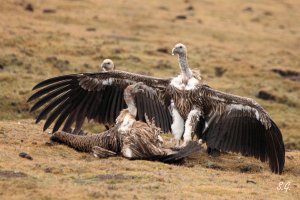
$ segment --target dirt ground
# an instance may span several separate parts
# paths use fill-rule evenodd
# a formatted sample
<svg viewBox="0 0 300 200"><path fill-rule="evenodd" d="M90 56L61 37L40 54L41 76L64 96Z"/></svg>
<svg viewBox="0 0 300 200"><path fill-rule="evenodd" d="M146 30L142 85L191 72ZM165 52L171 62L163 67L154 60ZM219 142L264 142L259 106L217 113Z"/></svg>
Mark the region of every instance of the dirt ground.
<svg viewBox="0 0 300 200"><path fill-rule="evenodd" d="M21 120L17 122L11 121L4 121L0 122L2 128L0 133L1 143L0 177L0 199L123 199L236 199L299 199L300 189L300 152L287 152L285 171L283 175L275 175L270 172L267 165L251 158L242 157L238 155L224 154L217 158L209 158L205 151L188 159L182 166L171 165L147 161L131 161L118 157L100 160L86 153L81 153L62 145L49 145L49 134L41 132L42 124L36 125L33 120ZM30 154L33 160L17 157L20 152L25 152ZM289 189L285 193L284 186L289 183Z"/></svg>
<svg viewBox="0 0 300 200"><path fill-rule="evenodd" d="M300 1L293 0L229 1L188 0L160 1L116 0L112 1L92 0L7 0L0 3L0 199L167 199L299 199L300 193L300 56ZM193 69L201 72L205 82L214 88L227 92L255 99L266 109L281 129L287 150L285 171L281 176L270 173L267 165L254 159L224 153L220 158L211 158L204 152L189 158L183 166L168 165L156 162L138 161L130 161L118 157L101 160L84 153L80 153L61 145L48 145L49 134L42 132L43 121L36 126L33 119L36 113L28 113L31 104L26 103L26 99L32 94L31 89L39 81L56 75L74 73L96 71L100 62L105 58L112 58L116 64L117 69L162 77L174 76L179 72L177 59L170 54L172 48L178 41L187 45L189 54L189 63ZM21 152L29 153L33 160L18 157Z"/></svg>

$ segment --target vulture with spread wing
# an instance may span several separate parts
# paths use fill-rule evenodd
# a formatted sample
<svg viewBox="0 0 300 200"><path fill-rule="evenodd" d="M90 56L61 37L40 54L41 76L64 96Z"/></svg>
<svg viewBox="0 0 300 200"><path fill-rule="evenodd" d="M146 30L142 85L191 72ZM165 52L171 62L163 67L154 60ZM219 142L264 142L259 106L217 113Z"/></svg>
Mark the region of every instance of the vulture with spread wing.
<svg viewBox="0 0 300 200"><path fill-rule="evenodd" d="M99 66L99 71L101 71L105 72L115 70L115 66L112 60L110 59L104 59L100 65ZM82 124L85 122L83 121L82 120L81 124L76 126L75 129L71 129L71 127L68 129L64 129L64 131L69 132L76 135L83 135L87 134L80 128L82 128L81 125ZM105 123L104 125L106 129L107 130L113 126L115 125L110 123Z"/></svg>
<svg viewBox="0 0 300 200"><path fill-rule="evenodd" d="M123 96L124 89L129 85L140 82L148 86L151 91L149 98L139 95L135 96L138 120L145 121L145 112L150 119L155 119L155 125L159 127L165 132L171 131L178 141L183 137L185 144L192 140L192 136L196 135L204 141L210 148L239 153L243 155L252 156L263 161L269 161L269 165L273 173L282 173L285 160L285 150L281 132L265 110L252 99L232 95L215 90L204 84L198 76L189 69L187 58L187 48L182 44L178 44L173 48L172 53L178 55L181 73L178 77L164 79L115 70L106 72L73 74L54 77L39 83L32 89L39 90L30 97L29 101L39 99L30 110L34 111L41 107L44 107L37 118L37 122L46 117L44 131L54 122L54 132L63 126L62 130L66 130L75 123L75 127L81 127L85 118L102 123L109 123L114 124L116 118L122 109L126 108Z"/></svg>
<svg viewBox="0 0 300 200"><path fill-rule="evenodd" d="M141 93L147 93L147 86L145 86L141 83L135 83L137 84L129 85L124 91L124 98L128 108L122 110L116 120L116 125L104 132L97 134L81 136L82 135L76 135L60 131L55 132L51 138L52 141L54 141L65 144L79 151L92 152L97 157L104 158L116 155L121 155L126 158L131 159L156 160L167 163L174 163L181 162L186 157L201 150L198 142L192 142L179 149L164 148L164 146L160 128L158 128L146 117L146 123L141 121L136 120L137 111L135 99L135 96Z"/></svg>

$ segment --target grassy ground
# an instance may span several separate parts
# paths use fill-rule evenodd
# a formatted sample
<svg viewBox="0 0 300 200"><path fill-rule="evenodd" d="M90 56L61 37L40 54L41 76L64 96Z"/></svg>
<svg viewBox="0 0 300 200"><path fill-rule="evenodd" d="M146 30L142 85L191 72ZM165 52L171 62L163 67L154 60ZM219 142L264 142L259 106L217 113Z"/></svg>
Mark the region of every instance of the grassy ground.
<svg viewBox="0 0 300 200"><path fill-rule="evenodd" d="M298 199L300 192L300 171L299 166L300 152L287 152L285 172L282 176L272 174L269 170L267 165L253 159L230 154L223 154L218 158L209 158L205 151L188 159L183 166L178 166L146 161L131 161L118 157L99 160L88 154L79 152L62 145L48 145L49 135L40 131L43 126L34 124L33 120L21 120L17 122L7 121L1 121L0 144L5 151L0 151L0 198L5 199L95 199L99 198L110 199L197 199L201 198L208 199L231 199L235 198L244 199ZM33 161L18 157L19 153L24 151L32 155ZM285 184L290 183L289 190L285 192L277 189L281 181Z"/></svg>
<svg viewBox="0 0 300 200"><path fill-rule="evenodd" d="M113 158L99 161L87 154L79 153L62 146L48 146L44 144L48 137L42 130L41 125L33 125L33 115L28 113L30 105L25 102L31 93L31 89L37 82L55 75L98 70L98 63L104 58L112 58L119 69L162 77L175 76L179 72L176 58L170 55L171 48L179 41L188 46L191 67L202 72L206 82L216 89L256 99L270 114L281 129L288 149L300 149L300 101L300 82L291 80L272 72L273 68L300 72L300 2L292 0L277 1L273 0L255 1L199 1L193 0L177 1L151 1L143 2L136 0L127 1L71 0L48 0L42 1L8 0L0 3L0 148L0 198L32 198L36 199L75 198L135 198L140 199L147 197L162 199L187 197L192 198L230 199L234 197L270 199L295 198L299 195L299 163L300 153L296 151L287 153L285 172L283 176L271 175L266 165L251 159L228 154L216 159L208 158L205 153L190 159L185 166L171 166L158 163L139 161L130 162L121 158ZM255 98L260 90L268 91L277 97L275 101L267 101ZM285 192L275 189L280 182L291 182L289 191ZM34 157L32 161L19 158L18 154L23 151L30 153ZM29 3L33 6L33 12L25 9ZM246 170L251 166L247 173L240 173ZM219 71L225 71L221 76Z"/></svg>

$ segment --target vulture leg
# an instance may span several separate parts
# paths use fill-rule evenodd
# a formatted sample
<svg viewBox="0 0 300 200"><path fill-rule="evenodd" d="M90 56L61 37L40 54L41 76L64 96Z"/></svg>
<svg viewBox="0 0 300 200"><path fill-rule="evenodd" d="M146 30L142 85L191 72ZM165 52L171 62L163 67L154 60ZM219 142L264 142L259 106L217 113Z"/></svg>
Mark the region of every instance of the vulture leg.
<svg viewBox="0 0 300 200"><path fill-rule="evenodd" d="M195 131L196 126L202 115L202 111L198 108L195 108L189 112L187 119L185 123L185 128L183 137L184 141L183 146L187 145L188 142L191 141L194 134L194 129Z"/></svg>
<svg viewBox="0 0 300 200"><path fill-rule="evenodd" d="M176 142L176 147L179 147L180 141L182 137L184 130L184 120L181 116L176 108L172 106L171 111L172 109L172 114L173 122L171 126L172 133Z"/></svg>
<svg viewBox="0 0 300 200"><path fill-rule="evenodd" d="M95 157L100 158L109 158L107 157L115 156L116 154L116 152L111 151L104 148L102 148L98 146L95 146L92 148L92 152Z"/></svg>

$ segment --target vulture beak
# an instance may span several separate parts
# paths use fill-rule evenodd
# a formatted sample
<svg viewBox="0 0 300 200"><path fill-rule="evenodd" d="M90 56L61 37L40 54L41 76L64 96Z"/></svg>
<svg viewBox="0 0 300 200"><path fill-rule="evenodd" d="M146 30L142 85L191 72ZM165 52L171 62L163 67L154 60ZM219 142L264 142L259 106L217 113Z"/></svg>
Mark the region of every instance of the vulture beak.
<svg viewBox="0 0 300 200"><path fill-rule="evenodd" d="M143 92L145 92L144 89L138 89L137 92L145 93Z"/></svg>
<svg viewBox="0 0 300 200"><path fill-rule="evenodd" d="M172 51L172 56L174 56L175 55L174 50L175 52L175 48L173 48Z"/></svg>
<svg viewBox="0 0 300 200"><path fill-rule="evenodd" d="M105 67L102 67L103 71L106 72L109 70Z"/></svg>
<svg viewBox="0 0 300 200"><path fill-rule="evenodd" d="M144 88L142 88L143 83L142 82L138 82L134 87L135 93L141 92L144 93L145 92Z"/></svg>

